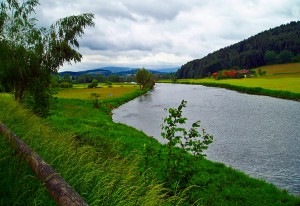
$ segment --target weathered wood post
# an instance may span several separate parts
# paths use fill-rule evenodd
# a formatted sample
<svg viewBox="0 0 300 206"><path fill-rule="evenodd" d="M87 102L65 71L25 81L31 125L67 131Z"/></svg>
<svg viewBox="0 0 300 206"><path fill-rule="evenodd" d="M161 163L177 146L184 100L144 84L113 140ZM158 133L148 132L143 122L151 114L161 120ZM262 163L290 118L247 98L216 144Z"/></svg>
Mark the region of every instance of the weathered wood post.
<svg viewBox="0 0 300 206"><path fill-rule="evenodd" d="M60 175L48 164L35 152L22 140L15 134L11 131L2 123L0 123L0 131L3 135L8 141L17 153L19 153L26 161L37 176L45 185L48 191L55 200L58 205L65 206L86 206L88 205L79 195Z"/></svg>

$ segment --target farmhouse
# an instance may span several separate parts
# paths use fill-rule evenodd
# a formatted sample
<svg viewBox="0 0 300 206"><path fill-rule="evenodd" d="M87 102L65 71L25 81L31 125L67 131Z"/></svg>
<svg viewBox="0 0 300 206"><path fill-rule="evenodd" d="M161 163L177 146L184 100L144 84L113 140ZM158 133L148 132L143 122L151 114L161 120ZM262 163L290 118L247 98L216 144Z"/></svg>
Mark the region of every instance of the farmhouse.
<svg viewBox="0 0 300 206"><path fill-rule="evenodd" d="M250 70L243 69L245 70L239 70L238 72L246 78L247 77L253 74L251 72Z"/></svg>
<svg viewBox="0 0 300 206"><path fill-rule="evenodd" d="M249 70L244 69L242 70L224 70L217 72L213 73L212 76L212 77L216 79L223 78L241 78L245 77L244 78L252 76L252 72Z"/></svg>

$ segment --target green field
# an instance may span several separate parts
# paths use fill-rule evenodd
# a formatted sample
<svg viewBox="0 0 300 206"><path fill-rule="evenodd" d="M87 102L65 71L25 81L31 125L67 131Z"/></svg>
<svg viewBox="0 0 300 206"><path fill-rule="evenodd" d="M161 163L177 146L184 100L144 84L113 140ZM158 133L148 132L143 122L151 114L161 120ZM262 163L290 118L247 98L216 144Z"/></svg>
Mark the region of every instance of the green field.
<svg viewBox="0 0 300 206"><path fill-rule="evenodd" d="M0 120L21 137L63 176L90 205L239 205L300 205L300 199L290 195L285 191L279 190L273 185L260 180L251 178L244 174L222 164L216 163L200 158L192 159L193 165L198 171L189 179L185 189L173 191L166 187L161 180L161 174L165 164L150 161L150 167L144 171L145 145L151 144L155 151L161 151L160 155L166 155L166 146L160 144L140 131L125 125L112 122L111 109L144 93L135 87L118 86L119 96L114 98L108 97L101 99L100 109L96 109L88 98L91 91L87 89L63 89L58 92L58 102L47 119L41 119L24 109L7 94L0 95ZM0 146L0 205L56 205L45 189L29 168L11 149L6 140L1 137ZM99 88L99 90L111 91L110 88Z"/></svg>
<svg viewBox="0 0 300 206"><path fill-rule="evenodd" d="M283 91L288 91L298 93L300 93L300 77L298 78L275 78L272 76L267 76L269 77L254 78L232 79L217 80L211 79L182 79L178 80L178 83L183 83L187 82L192 83L209 83L224 84L228 84L237 86L250 87L259 87L272 90Z"/></svg>
<svg viewBox="0 0 300 206"><path fill-rule="evenodd" d="M289 64L285 64L269 65L260 67L254 70L258 71L256 70L260 69L263 70L267 72L267 77L276 78L284 78L295 77L299 77L300 79L300 63L287 63Z"/></svg>
<svg viewBox="0 0 300 206"><path fill-rule="evenodd" d="M253 77L254 78L231 79L226 79L216 80L212 78L192 79L178 79L176 83L202 84L208 86L212 86L221 87L247 93L255 94L259 94L273 96L283 98L299 100L300 98L300 63L289 63L291 64L271 65L265 66L254 69L256 70L261 69L267 72L265 76ZM163 80L159 82L171 83L171 80ZM250 90L246 88L254 88L257 90L250 89Z"/></svg>
<svg viewBox="0 0 300 206"><path fill-rule="evenodd" d="M96 93L100 94L100 98L101 100L113 98L123 96L127 94L129 94L139 89L140 88L136 85L120 84L115 84L111 87L105 86L99 86L96 88L86 88L84 84L80 84L78 85L74 85L74 88L64 89L59 90L57 94L58 95L54 95L59 98L76 99L84 99L86 100L91 98L90 94L92 93Z"/></svg>

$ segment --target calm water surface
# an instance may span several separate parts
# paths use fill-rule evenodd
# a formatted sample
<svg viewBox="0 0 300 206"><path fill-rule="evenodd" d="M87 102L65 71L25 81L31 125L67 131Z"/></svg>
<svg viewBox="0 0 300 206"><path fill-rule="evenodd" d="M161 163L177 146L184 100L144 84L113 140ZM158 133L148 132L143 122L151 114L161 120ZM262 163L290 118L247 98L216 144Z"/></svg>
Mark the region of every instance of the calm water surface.
<svg viewBox="0 0 300 206"><path fill-rule="evenodd" d="M214 143L210 145L207 154L207 158L211 160L224 163L239 170L243 171L253 177L264 179L294 194L300 194L300 103L294 101L279 99L263 96L249 95L223 89L207 87L196 85L157 84L156 89L124 105L113 111L113 120L116 122L121 122L134 127L157 139L162 143L166 142L160 137L162 120L168 114L163 108L177 107L183 99L188 101L187 106L184 110L183 115L189 119L190 123L201 120L201 126L210 134L214 136Z"/></svg>

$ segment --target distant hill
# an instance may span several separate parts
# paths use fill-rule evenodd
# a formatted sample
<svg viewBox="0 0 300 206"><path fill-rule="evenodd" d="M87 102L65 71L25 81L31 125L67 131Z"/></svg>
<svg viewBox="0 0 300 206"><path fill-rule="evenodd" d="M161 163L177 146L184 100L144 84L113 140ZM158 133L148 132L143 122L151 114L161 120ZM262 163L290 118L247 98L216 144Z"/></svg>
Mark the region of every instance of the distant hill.
<svg viewBox="0 0 300 206"><path fill-rule="evenodd" d="M72 76L78 76L86 74L96 75L99 74L106 76L112 75L113 74L119 76L124 76L132 74L135 74L137 70L137 68L123 67L103 67L101 68L83 71L74 72L72 71L68 71L60 72L59 74L63 76L63 75L68 74ZM171 72L169 71L175 72L179 69L177 68L168 68L170 69L152 70L146 69L151 72L153 74L165 74Z"/></svg>
<svg viewBox="0 0 300 206"><path fill-rule="evenodd" d="M112 75L112 72L108 70L100 69L92 69L94 70L80 71L76 72L70 71L59 72L59 74L63 76L63 75L68 74L72 76L78 76L86 74L95 74L93 75L100 74L106 76L110 75L111 73Z"/></svg>
<svg viewBox="0 0 300 206"><path fill-rule="evenodd" d="M115 75L122 76L131 75L129 74L134 75L136 73L137 69L131 69L133 70L119 72L115 73ZM153 74L165 74L168 72L162 72L158 70L152 70L146 69Z"/></svg>
<svg viewBox="0 0 300 206"><path fill-rule="evenodd" d="M181 68L179 67L172 67L174 68L170 68L158 69L154 71L156 71L164 73L173 73L179 71L177 70Z"/></svg>
<svg viewBox="0 0 300 206"><path fill-rule="evenodd" d="M103 68L94 69L83 71L74 72L72 71L66 71L58 73L61 75L70 74L72 76L78 76L86 74L90 74L94 75L99 74L106 76L108 76L114 73L126 71L132 70L134 68L124 67L101 67Z"/></svg>
<svg viewBox="0 0 300 206"><path fill-rule="evenodd" d="M266 65L269 64L276 64L281 63L296 62L300 61L300 21L298 21L267 30L233 45L226 47L214 52L201 59L197 59L189 62L184 65L178 70L177 75L178 78L199 78L208 76L213 73L225 69L240 69L238 68L248 69Z"/></svg>
<svg viewBox="0 0 300 206"><path fill-rule="evenodd" d="M126 71L128 71L133 69L135 68L125 67L101 67L103 68L98 68L101 69L111 71L113 73L121 72Z"/></svg>

